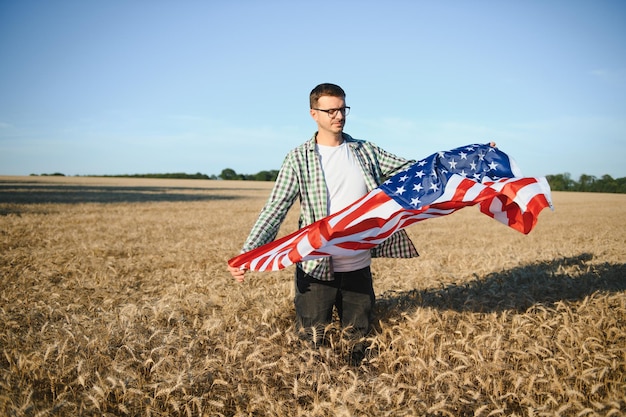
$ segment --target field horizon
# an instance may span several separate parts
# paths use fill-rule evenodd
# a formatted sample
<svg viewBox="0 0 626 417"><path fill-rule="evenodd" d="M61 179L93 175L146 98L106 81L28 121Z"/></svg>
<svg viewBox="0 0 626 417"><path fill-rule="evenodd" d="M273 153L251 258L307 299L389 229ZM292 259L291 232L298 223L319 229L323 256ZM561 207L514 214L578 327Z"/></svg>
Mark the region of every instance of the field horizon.
<svg viewBox="0 0 626 417"><path fill-rule="evenodd" d="M355 367L347 360L351 346L336 323L328 327L329 346L313 347L299 340L294 329L293 268L275 272L249 273L245 284L233 282L225 262L237 254L271 189L272 182L92 177L0 177L0 414L17 416L76 415L133 416L499 416L616 416L626 414L626 194L553 192L555 211L543 210L536 228L527 236L506 227L470 207L446 217L418 223L407 229L421 256L410 260L374 259L372 267L377 298L375 329L367 339L369 347L365 361ZM298 213L293 207L278 235L286 234L296 229Z"/></svg>

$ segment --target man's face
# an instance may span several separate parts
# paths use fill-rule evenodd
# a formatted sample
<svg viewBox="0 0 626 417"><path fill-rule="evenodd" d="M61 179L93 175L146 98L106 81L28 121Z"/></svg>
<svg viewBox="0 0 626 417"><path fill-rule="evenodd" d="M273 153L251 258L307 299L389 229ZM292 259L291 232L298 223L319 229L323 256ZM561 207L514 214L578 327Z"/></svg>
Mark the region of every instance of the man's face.
<svg viewBox="0 0 626 417"><path fill-rule="evenodd" d="M342 133L345 123L345 117L341 111L337 111L332 119L328 113L318 110L311 109L310 111L311 115L317 123L318 127L318 130L322 130L333 133ZM332 96L323 96L318 99L318 101L316 108L323 110L338 109L345 107L345 102L344 98Z"/></svg>

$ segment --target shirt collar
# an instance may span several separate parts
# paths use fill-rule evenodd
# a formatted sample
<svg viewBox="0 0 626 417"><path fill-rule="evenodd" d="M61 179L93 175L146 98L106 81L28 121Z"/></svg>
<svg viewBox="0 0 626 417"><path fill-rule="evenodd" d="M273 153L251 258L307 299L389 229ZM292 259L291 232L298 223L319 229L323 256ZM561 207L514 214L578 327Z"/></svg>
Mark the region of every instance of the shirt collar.
<svg viewBox="0 0 626 417"><path fill-rule="evenodd" d="M346 142L351 148L355 149L358 147L359 143L358 141L354 139L349 135L345 133L342 132L342 136L345 143ZM307 146L309 150L315 150L317 131L316 134L315 132L309 141L308 140Z"/></svg>

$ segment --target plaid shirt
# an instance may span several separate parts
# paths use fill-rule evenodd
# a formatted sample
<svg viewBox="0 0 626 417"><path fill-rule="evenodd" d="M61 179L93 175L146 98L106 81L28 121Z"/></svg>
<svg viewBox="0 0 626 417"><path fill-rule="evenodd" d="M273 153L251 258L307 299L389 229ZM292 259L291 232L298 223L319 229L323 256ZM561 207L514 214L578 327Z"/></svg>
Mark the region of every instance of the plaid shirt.
<svg viewBox="0 0 626 417"><path fill-rule="evenodd" d="M242 252L249 251L274 240L283 221L292 205L299 197L300 205L299 229L323 218L328 215L328 195L319 155L316 150L316 134L311 139L288 153L281 167L276 182L269 198L262 210L243 247ZM395 174L414 162L394 155L369 142L355 139L344 133L343 138L352 151L362 169L368 192L379 186L386 178ZM419 256L416 249L403 229L372 250L371 257L384 257L407 258ZM332 262L330 257L300 262L298 266L306 273L320 280L333 280Z"/></svg>

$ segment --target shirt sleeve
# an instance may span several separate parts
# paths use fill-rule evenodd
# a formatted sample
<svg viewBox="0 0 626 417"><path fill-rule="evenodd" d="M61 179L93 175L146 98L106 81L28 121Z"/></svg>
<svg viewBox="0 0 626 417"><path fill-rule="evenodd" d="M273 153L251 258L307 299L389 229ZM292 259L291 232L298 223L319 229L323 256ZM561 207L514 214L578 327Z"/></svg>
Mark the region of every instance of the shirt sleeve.
<svg viewBox="0 0 626 417"><path fill-rule="evenodd" d="M395 155L377 146L375 146L378 159L379 167L382 173L383 181L387 178L394 175L399 172L413 164L415 161L406 159Z"/></svg>
<svg viewBox="0 0 626 417"><path fill-rule="evenodd" d="M274 240L285 217L299 195L299 184L294 170L290 162L289 157L287 157L280 169L274 186L269 198L259 215L256 222L252 228L250 233L243 246L242 253L256 248Z"/></svg>

